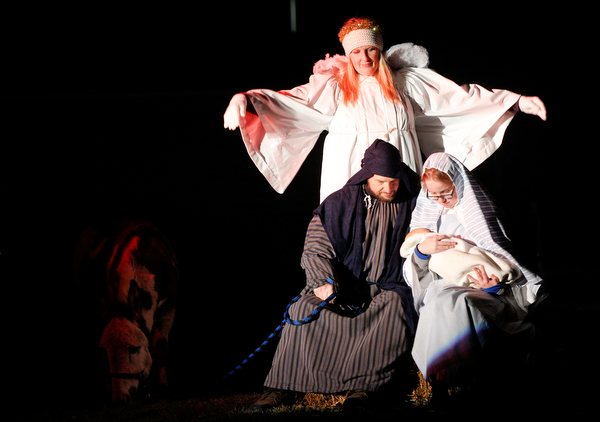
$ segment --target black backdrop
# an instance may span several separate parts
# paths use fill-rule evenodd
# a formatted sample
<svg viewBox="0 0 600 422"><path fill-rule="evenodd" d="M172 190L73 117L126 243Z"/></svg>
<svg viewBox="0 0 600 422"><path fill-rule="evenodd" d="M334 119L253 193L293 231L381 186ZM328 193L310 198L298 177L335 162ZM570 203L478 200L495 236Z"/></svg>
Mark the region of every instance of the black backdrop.
<svg viewBox="0 0 600 422"><path fill-rule="evenodd" d="M572 12L533 9L527 4L511 5L511 10L489 12L489 5L439 9L429 5L358 6L328 7L325 2L297 0L297 33L290 32L289 2L213 5L192 8L80 6L6 10L9 20L2 101L3 113L2 194L0 252L7 329L4 344L14 396L63 407L87 401L94 392L91 373L96 340L83 316L88 306L73 293L71 261L77 237L86 225L115 218L139 218L155 223L170 239L180 260L181 278L177 320L172 333L171 384L184 394L201 394L248 355L279 323L285 304L304 287L299 261L306 226L317 204L322 138L285 194L275 194L248 158L238 132L223 130L222 115L232 94L252 88L286 89L307 82L313 63L329 54L343 54L336 33L346 18L364 14L377 18L386 29L385 46L408 41L426 46L430 54L430 67L458 83L475 83L541 97L549 109L549 122L520 114L512 121L501 149L474 171L506 212L510 234L525 257L560 295L561 323L580 325L598 302L565 285L592 281L586 265L573 266L569 250L579 250L584 236L571 243L561 236L558 227L572 230L572 216L585 223L576 206L583 188L578 164L591 140L576 133L579 98L566 82L578 78L568 72L563 53L576 47L560 28ZM273 350L269 348L230 382L260 386Z"/></svg>

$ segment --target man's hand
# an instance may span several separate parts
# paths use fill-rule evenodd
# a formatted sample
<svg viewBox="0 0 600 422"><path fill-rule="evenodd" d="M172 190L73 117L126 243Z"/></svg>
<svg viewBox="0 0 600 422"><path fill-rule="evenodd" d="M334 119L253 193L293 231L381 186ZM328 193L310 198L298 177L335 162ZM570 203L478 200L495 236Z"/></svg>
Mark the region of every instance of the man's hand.
<svg viewBox="0 0 600 422"><path fill-rule="evenodd" d="M326 300L330 295L334 293L334 286L328 283L324 285L314 289L313 292L315 296L322 300Z"/></svg>

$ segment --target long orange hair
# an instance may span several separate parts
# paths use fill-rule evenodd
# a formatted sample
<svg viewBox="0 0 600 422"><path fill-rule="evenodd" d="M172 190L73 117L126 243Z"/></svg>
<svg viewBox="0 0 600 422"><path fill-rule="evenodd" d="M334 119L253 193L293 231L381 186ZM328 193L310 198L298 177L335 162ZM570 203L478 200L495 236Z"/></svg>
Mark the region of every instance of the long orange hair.
<svg viewBox="0 0 600 422"><path fill-rule="evenodd" d="M359 80L360 75L355 69L349 58L346 71L338 73L337 76L339 87L343 95L343 101L345 105L357 103L359 93ZM378 65L374 76L378 82L381 89L385 97L392 102L401 101L393 78L392 71L382 53L380 51Z"/></svg>
<svg viewBox="0 0 600 422"><path fill-rule="evenodd" d="M336 75L343 98L344 105L353 104L357 102L360 90L359 89L360 75L355 69L350 58L348 56L348 63L346 71L342 71ZM378 82L381 89L385 97L392 102L401 101L394 82L392 71L380 49L378 47L379 57L374 76ZM346 35L356 29L369 29L381 32L382 30L374 20L367 18L352 18L347 21L341 29L338 35L342 44Z"/></svg>

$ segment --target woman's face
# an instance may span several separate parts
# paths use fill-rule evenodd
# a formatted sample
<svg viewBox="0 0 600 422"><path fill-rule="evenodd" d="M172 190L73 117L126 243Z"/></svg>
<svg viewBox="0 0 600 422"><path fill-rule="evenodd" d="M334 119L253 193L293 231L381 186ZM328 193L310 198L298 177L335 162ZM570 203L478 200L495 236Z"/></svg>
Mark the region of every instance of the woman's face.
<svg viewBox="0 0 600 422"><path fill-rule="evenodd" d="M371 76L375 74L377 70L379 61L380 53L378 47L368 46L357 48L351 51L349 56L355 70L360 74L366 76Z"/></svg>
<svg viewBox="0 0 600 422"><path fill-rule="evenodd" d="M427 197L432 200L443 206L443 207L451 209L457 204L458 200L455 187L452 182L440 182L432 180L426 180L425 184L427 191Z"/></svg>

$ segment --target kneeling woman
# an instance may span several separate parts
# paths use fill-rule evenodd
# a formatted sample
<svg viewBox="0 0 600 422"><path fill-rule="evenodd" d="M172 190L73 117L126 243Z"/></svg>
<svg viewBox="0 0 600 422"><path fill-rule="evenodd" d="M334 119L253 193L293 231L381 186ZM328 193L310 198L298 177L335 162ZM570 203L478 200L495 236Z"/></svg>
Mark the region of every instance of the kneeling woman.
<svg viewBox="0 0 600 422"><path fill-rule="evenodd" d="M424 228L441 234L426 237L413 249L404 266L405 277L412 289L419 318L412 354L417 365L426 379L458 383L472 379L480 361L489 347L493 339L528 333L532 326L525 321L528 308L535 300L542 280L520 264L513 255L510 241L506 236L495 204L469 170L453 157L444 153L430 155L424 166L422 181L423 188L412 216L411 229ZM442 278L428 268L429 257L453 247L455 243L447 240L450 236L459 237L498 257L508 260L520 270L521 276L508 282L486 272L483 266L477 269L470 279L477 287L458 286Z"/></svg>

